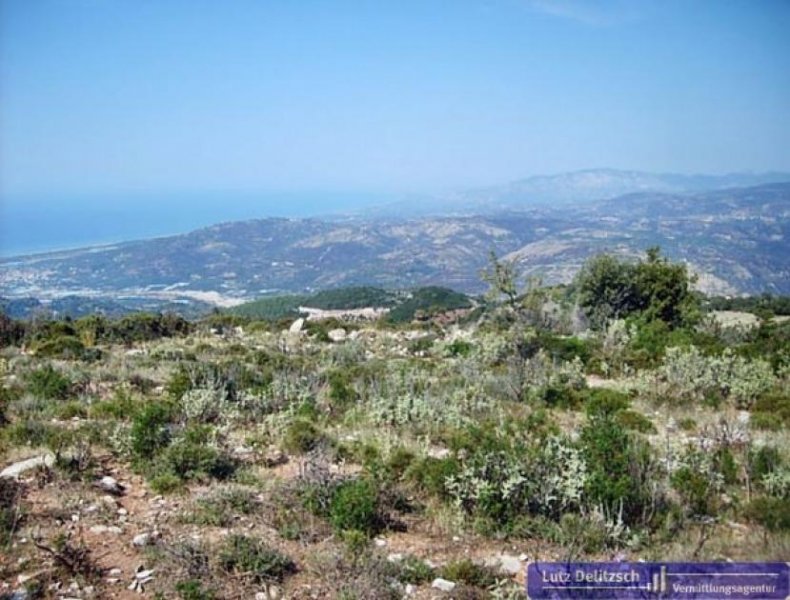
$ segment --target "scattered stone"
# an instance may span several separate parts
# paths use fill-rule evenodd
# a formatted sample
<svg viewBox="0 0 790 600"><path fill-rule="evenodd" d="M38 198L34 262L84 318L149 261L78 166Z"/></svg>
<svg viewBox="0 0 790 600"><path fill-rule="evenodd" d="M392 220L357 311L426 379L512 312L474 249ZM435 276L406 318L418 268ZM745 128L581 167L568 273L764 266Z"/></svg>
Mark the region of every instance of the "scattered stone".
<svg viewBox="0 0 790 600"><path fill-rule="evenodd" d="M523 553L519 555L519 560L523 562L525 562L529 560L529 556L525 553Z"/></svg>
<svg viewBox="0 0 790 600"><path fill-rule="evenodd" d="M337 343L342 342L346 340L347 336L345 329L341 328L330 330L327 334L331 342Z"/></svg>
<svg viewBox="0 0 790 600"><path fill-rule="evenodd" d="M405 593L407 596L411 596L415 594L416 592L416 587L412 584L407 584L405 587Z"/></svg>
<svg viewBox="0 0 790 600"><path fill-rule="evenodd" d="M387 560L394 563L400 562L404 559L404 555L401 553L392 553L388 555Z"/></svg>
<svg viewBox="0 0 790 600"><path fill-rule="evenodd" d="M374 541L375 546L378 547L386 547L387 545L387 541L381 538L376 538Z"/></svg>
<svg viewBox="0 0 790 600"><path fill-rule="evenodd" d="M117 514L121 516L125 516L128 515L128 510L122 507L117 510Z"/></svg>
<svg viewBox="0 0 790 600"><path fill-rule="evenodd" d="M107 533L120 534L124 532L120 527L116 526L96 525L90 527L89 532L96 534L102 534Z"/></svg>
<svg viewBox="0 0 790 600"><path fill-rule="evenodd" d="M51 453L40 456L31 458L13 464L5 468L0 474L0 478L17 478L24 473L42 466L47 467L51 467L55 462L55 456Z"/></svg>
<svg viewBox="0 0 790 600"><path fill-rule="evenodd" d="M144 547L148 545L152 542L152 534L145 532L147 533L141 533L135 536L132 541L133 546L138 547Z"/></svg>
<svg viewBox="0 0 790 600"><path fill-rule="evenodd" d="M112 576L119 576L122 574L122 570L121 569L116 567L117 568L113 568L109 571L109 575Z"/></svg>
<svg viewBox="0 0 790 600"><path fill-rule="evenodd" d="M96 484L99 488L110 494L118 496L124 494L125 487L120 484L116 479L110 476L103 476Z"/></svg>
<svg viewBox="0 0 790 600"><path fill-rule="evenodd" d="M449 581L441 578L437 578L432 581L431 587L433 588L448 593L453 591L456 586L456 582Z"/></svg>
<svg viewBox="0 0 790 600"><path fill-rule="evenodd" d="M509 575L515 575L521 573L523 570L523 566L518 557L506 554L502 554L496 558L500 571Z"/></svg>
<svg viewBox="0 0 790 600"><path fill-rule="evenodd" d="M145 583L153 579L153 575L154 571L153 569L149 569L145 570L138 571L135 575L136 579Z"/></svg>
<svg viewBox="0 0 790 600"><path fill-rule="evenodd" d="M287 455L278 448L270 445L266 452L263 460L266 467L271 468L287 463L288 459Z"/></svg>
<svg viewBox="0 0 790 600"><path fill-rule="evenodd" d="M433 446L428 448L427 453L429 457L436 459L445 459L449 457L451 453L449 449L441 447Z"/></svg>
<svg viewBox="0 0 790 600"><path fill-rule="evenodd" d="M239 446L233 449L233 454L239 456L248 456L254 453L254 449L249 447L243 446Z"/></svg>

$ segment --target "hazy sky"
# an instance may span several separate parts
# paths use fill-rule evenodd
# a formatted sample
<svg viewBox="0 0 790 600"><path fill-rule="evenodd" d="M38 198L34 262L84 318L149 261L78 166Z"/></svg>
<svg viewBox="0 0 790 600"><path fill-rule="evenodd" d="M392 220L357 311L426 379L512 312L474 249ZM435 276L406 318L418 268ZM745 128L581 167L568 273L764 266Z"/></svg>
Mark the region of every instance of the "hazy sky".
<svg viewBox="0 0 790 600"><path fill-rule="evenodd" d="M790 2L786 0L703 1L447 0L386 1L238 0L2 0L2 104L0 172L5 198L34 193L51 195L278 190L428 191L511 180L534 174L601 166L658 171L701 172L790 169Z"/></svg>

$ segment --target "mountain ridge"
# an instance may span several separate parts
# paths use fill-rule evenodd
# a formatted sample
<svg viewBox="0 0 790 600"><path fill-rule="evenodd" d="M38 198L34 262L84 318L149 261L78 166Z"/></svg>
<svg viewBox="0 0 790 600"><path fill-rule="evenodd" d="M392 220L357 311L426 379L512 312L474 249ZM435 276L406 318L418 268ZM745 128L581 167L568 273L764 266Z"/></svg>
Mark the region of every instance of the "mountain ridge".
<svg viewBox="0 0 790 600"><path fill-rule="evenodd" d="M525 275L542 277L546 283L567 283L587 258L601 250L634 257L651 245L660 245L671 259L686 261L690 269L700 275L700 288L718 294L790 293L790 270L787 259L790 230L790 182L687 194L645 192L568 206L503 210L489 214L435 217L318 219L273 218L220 223L179 235L55 253L0 259L0 288L3 296L54 298L72 295L115 297L123 295L164 300L192 299L225 306L276 293L301 293L342 286L371 285L392 289L437 285L477 294L485 288L479 276L490 250L516 261Z"/></svg>

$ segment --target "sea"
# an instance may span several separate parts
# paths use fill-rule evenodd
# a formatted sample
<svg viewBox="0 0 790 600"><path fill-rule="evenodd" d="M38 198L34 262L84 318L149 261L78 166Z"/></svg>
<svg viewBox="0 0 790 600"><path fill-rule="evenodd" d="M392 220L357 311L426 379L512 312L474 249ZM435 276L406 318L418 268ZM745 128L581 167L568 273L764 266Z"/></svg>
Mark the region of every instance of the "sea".
<svg viewBox="0 0 790 600"><path fill-rule="evenodd" d="M103 196L51 195L0 197L0 258L106 244L178 234L223 222L274 217L298 218L311 217L329 218L358 213L368 208L388 204L395 198L387 194L351 192L267 192L263 193L188 193L107 195Z"/></svg>

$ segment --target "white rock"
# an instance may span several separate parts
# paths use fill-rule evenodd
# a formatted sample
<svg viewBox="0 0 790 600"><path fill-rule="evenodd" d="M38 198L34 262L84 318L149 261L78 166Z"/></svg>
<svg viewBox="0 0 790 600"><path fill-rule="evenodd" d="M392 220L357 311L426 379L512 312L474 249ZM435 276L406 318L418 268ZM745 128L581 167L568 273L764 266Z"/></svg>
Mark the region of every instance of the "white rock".
<svg viewBox="0 0 790 600"><path fill-rule="evenodd" d="M436 459L443 459L447 458L451 455L451 451L449 449L441 447L431 446L433 447L429 447L427 453L429 457Z"/></svg>
<svg viewBox="0 0 790 600"><path fill-rule="evenodd" d="M142 547L146 546L151 543L151 533L141 533L133 537L132 543L134 547Z"/></svg>
<svg viewBox="0 0 790 600"><path fill-rule="evenodd" d="M375 546L380 547L384 547L387 545L387 541L381 538L376 538L374 541Z"/></svg>
<svg viewBox="0 0 790 600"><path fill-rule="evenodd" d="M338 328L329 331L327 335L331 341L337 343L342 342L346 340L347 336L346 330L342 328Z"/></svg>
<svg viewBox="0 0 790 600"><path fill-rule="evenodd" d="M521 573L523 570L523 566L518 557L506 554L503 554L498 557L499 567L501 571L510 575L515 575Z"/></svg>
<svg viewBox="0 0 790 600"><path fill-rule="evenodd" d="M90 533L99 534L108 533L121 534L123 530L119 527L115 526L95 525L89 528Z"/></svg>
<svg viewBox="0 0 790 600"><path fill-rule="evenodd" d="M119 576L122 574L122 570L121 569L116 567L117 568L113 568L109 571L109 575L112 576Z"/></svg>
<svg viewBox="0 0 790 600"><path fill-rule="evenodd" d="M392 553L388 555L387 560L394 563L401 562L405 556L401 553Z"/></svg>
<svg viewBox="0 0 790 600"><path fill-rule="evenodd" d="M405 587L405 593L407 596L411 596L415 594L416 592L416 587L412 584L407 584Z"/></svg>
<svg viewBox="0 0 790 600"><path fill-rule="evenodd" d="M97 482L97 486L103 490L111 494L119 495L123 493L124 487L120 485L116 479L110 476L104 476Z"/></svg>
<svg viewBox="0 0 790 600"><path fill-rule="evenodd" d="M35 457L15 463L5 468L0 474L0 478L17 478L22 474L33 469L43 466L50 467L55 463L55 457L52 453L36 457Z"/></svg>
<svg viewBox="0 0 790 600"><path fill-rule="evenodd" d="M449 592L453 591L456 586L456 583L441 578L437 578L432 581L431 588L437 589L444 592Z"/></svg>

